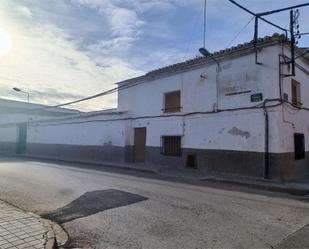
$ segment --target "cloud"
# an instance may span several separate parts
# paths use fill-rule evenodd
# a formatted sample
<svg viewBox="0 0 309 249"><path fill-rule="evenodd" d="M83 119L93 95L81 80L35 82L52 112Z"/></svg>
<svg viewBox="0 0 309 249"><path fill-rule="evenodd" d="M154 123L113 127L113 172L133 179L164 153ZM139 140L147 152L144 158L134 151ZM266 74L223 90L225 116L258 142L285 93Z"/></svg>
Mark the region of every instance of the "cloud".
<svg viewBox="0 0 309 249"><path fill-rule="evenodd" d="M31 11L28 7L20 5L16 7L16 11L18 12L23 16L28 18L32 18L33 15Z"/></svg>
<svg viewBox="0 0 309 249"><path fill-rule="evenodd" d="M79 40L75 37L71 36L58 26L48 22L35 22L35 14L32 22L20 22L21 14L14 12L15 6L4 6L10 15L6 14L2 21L8 25L14 45L14 49L11 53L0 59L0 65L2 69L0 74L1 86L0 94L4 97L8 97L23 100L25 97L15 92L11 92L12 87L17 86L29 92L31 101L47 104L57 104L94 94L114 87L114 83L123 79L134 76L142 72L133 68L128 64L120 59L113 57L111 53L103 53L97 58L96 54L102 49L112 46L112 44L98 44L97 48L93 47L81 49L78 44ZM116 105L115 96L109 96L102 99L96 99L77 106L83 109L92 109L103 108L106 103L106 108L113 107ZM24 18L29 18L29 16L24 16Z"/></svg>
<svg viewBox="0 0 309 249"><path fill-rule="evenodd" d="M10 90L13 86L17 86L31 93L33 101L46 104L58 104L78 98L95 94L114 87L113 83L142 74L146 72L172 63L176 63L195 56L202 43L203 19L203 0L78 0L60 1L12 0L8 1L0 1L0 32L8 35L13 42L12 51L0 57L0 92L1 96L24 100L24 96ZM250 19L250 15L241 10L225 0L207 0L207 11L206 46L211 51L223 49L235 35ZM305 0L289 0L283 1L252 0L249 5L247 0L239 0L238 2L257 12L264 10L268 10L305 2ZM117 96L112 95L77 104L72 106L87 110L115 107ZM235 40L232 45L246 41L251 40L253 35L253 24L250 24ZM281 13L267 18L283 25L287 25L287 13ZM309 24L309 17L303 10L300 17L301 31L305 32ZM260 36L269 35L277 30L261 23L260 30ZM301 42L303 46L308 45L308 38L303 38Z"/></svg>
<svg viewBox="0 0 309 249"><path fill-rule="evenodd" d="M107 18L108 24L113 36L118 37L123 37L121 36L130 37L135 37L139 35L139 30L144 23L138 16L136 11L133 9L122 7L114 3L116 1L108 0L104 0L100 1L96 0L72 0L73 3L77 3L88 7L98 11L102 15Z"/></svg>

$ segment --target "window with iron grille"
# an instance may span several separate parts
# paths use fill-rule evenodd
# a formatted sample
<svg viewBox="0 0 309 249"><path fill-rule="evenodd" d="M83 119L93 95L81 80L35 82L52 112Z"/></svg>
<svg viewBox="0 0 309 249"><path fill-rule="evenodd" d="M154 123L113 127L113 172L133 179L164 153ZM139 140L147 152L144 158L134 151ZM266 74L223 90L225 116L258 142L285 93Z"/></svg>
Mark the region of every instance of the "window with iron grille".
<svg viewBox="0 0 309 249"><path fill-rule="evenodd" d="M166 113L180 112L181 110L181 92L179 91L175 91L173 92L165 93L164 96L164 107L163 111Z"/></svg>
<svg viewBox="0 0 309 249"><path fill-rule="evenodd" d="M294 144L295 160L305 159L305 139L304 134L299 133L295 133L294 136Z"/></svg>
<svg viewBox="0 0 309 249"><path fill-rule="evenodd" d="M293 79L291 81L291 90L292 100L292 104L296 106L301 106L301 90L300 83Z"/></svg>
<svg viewBox="0 0 309 249"><path fill-rule="evenodd" d="M162 139L162 145L161 150L162 148L162 154L170 156L181 156L181 136L163 136Z"/></svg>

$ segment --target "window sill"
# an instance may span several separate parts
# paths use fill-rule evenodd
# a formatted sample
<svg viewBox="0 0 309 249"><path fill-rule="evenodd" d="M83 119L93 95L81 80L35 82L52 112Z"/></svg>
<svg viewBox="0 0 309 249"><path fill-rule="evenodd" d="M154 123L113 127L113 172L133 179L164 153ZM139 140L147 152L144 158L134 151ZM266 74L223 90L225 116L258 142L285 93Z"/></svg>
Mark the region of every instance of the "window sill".
<svg viewBox="0 0 309 249"><path fill-rule="evenodd" d="M160 109L164 112L162 113L168 113L166 114L171 113L180 113L182 108L183 107L176 107L174 108L164 109Z"/></svg>

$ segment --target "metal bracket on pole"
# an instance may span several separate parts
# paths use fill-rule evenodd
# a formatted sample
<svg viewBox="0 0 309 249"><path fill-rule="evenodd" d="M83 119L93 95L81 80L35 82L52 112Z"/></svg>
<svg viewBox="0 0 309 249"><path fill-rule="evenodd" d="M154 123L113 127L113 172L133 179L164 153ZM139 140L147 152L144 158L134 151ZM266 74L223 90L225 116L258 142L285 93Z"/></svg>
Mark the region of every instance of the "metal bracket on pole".
<svg viewBox="0 0 309 249"><path fill-rule="evenodd" d="M254 37L253 43L254 43L255 59L255 63L258 65L262 65L262 63L258 62L258 16L255 16L255 22Z"/></svg>
<svg viewBox="0 0 309 249"><path fill-rule="evenodd" d="M253 41L255 53L255 63L261 65L261 64L258 60L258 21L259 19L285 32L286 39L288 35L288 31L290 31L291 53L291 61L288 63L291 63L292 67L292 72L291 76L295 76L295 40L294 27L293 29L294 23L294 14L293 9L303 7L309 6L309 3L306 3L292 6L280 9L265 12L259 13L255 13L246 8L238 3L234 0L229 0L231 3L242 9L255 17L254 37ZM290 30L288 30L267 20L263 16L269 15L280 12L290 10ZM299 32L298 35L302 35ZM305 34L309 34L309 33L302 33Z"/></svg>

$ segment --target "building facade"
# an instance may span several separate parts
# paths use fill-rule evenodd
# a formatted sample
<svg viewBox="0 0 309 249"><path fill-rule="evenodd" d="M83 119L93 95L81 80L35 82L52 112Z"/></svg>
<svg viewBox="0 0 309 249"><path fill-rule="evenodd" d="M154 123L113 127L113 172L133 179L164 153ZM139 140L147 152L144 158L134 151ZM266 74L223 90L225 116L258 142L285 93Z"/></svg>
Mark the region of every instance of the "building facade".
<svg viewBox="0 0 309 249"><path fill-rule="evenodd" d="M30 103L6 99L0 99L0 123L1 135L0 142L0 152L21 153L26 153L27 137L28 130L27 126L31 123L35 122L39 120L47 120L55 118L64 117L74 116L80 113L80 111L71 109L61 108L49 108L45 105Z"/></svg>
<svg viewBox="0 0 309 249"><path fill-rule="evenodd" d="M150 72L142 76L118 83L118 108L114 110L79 114L73 116L41 121L30 122L27 131L26 154L77 160L123 162L139 163L143 167L156 167L160 170L175 169L186 169L208 173L228 173L260 178L266 178L286 180L299 179L307 177L309 166L309 112L308 58L300 55L296 60L295 75L291 76L291 65L289 61L290 50L285 38L277 35L260 39L257 50L259 64L255 63L255 49L252 43L247 43L215 53L211 56L198 58ZM4 134L11 137L12 144L18 144L18 128L12 124L0 126L1 142ZM302 55L303 51L298 49L297 54Z"/></svg>

